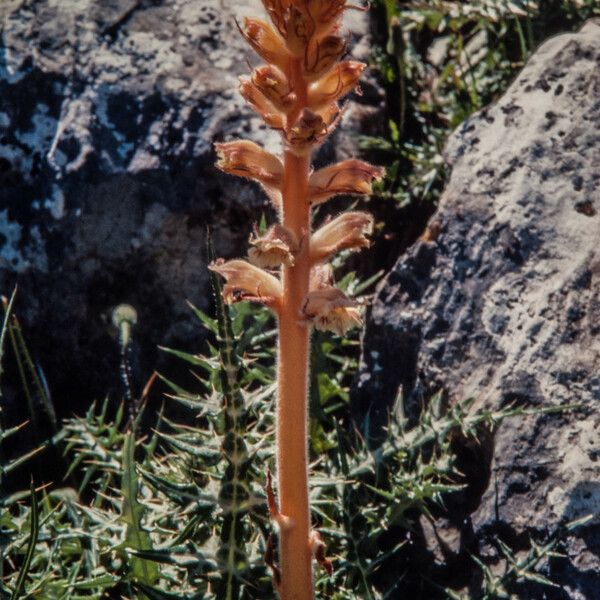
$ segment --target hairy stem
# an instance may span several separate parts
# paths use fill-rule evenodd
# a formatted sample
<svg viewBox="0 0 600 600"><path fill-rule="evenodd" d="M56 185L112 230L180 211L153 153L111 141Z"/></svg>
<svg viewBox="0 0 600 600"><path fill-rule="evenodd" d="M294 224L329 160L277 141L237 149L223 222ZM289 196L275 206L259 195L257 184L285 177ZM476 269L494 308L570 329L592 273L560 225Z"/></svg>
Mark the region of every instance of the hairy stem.
<svg viewBox="0 0 600 600"><path fill-rule="evenodd" d="M310 210L308 199L308 181L311 155L299 156L286 149L284 161L283 204L283 225L295 234L302 244L293 267L283 268L283 300L279 316L279 347L278 378L279 394L277 412L277 466L280 512L291 521L280 529L281 600L309 600L313 599L312 558L309 544L310 526L307 462L308 458L307 441L308 437L307 392L309 348L309 327L300 321L302 303L308 291L310 267L309 256ZM288 117L292 124L305 104L307 86L302 73L301 60L294 60L290 66L290 78L298 99L296 109Z"/></svg>

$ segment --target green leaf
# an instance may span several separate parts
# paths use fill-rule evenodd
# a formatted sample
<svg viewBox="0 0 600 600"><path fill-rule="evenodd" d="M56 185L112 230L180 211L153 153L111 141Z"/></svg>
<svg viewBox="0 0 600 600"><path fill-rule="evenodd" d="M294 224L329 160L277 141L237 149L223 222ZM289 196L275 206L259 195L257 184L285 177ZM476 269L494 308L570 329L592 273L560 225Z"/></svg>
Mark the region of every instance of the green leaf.
<svg viewBox="0 0 600 600"><path fill-rule="evenodd" d="M218 333L218 328L216 320L210 317L200 309L188 301L188 304L192 310L195 315L207 329L217 336Z"/></svg>
<svg viewBox="0 0 600 600"><path fill-rule="evenodd" d="M167 353L177 357L195 366L199 366L201 367L210 373L214 370L215 366L211 361L198 355L194 355L186 352L177 350L162 346L159 346L159 349Z"/></svg>
<svg viewBox="0 0 600 600"><path fill-rule="evenodd" d="M138 500L139 485L134 458L135 443L133 433L129 432L124 438L123 457L123 469L121 491L123 497L121 519L126 525L126 537L122 546L136 550L152 550L152 545L150 535L142 526L142 520L145 510ZM151 585L159 578L159 571L157 565L153 562L133 557L130 562L131 574L134 579L144 584Z"/></svg>

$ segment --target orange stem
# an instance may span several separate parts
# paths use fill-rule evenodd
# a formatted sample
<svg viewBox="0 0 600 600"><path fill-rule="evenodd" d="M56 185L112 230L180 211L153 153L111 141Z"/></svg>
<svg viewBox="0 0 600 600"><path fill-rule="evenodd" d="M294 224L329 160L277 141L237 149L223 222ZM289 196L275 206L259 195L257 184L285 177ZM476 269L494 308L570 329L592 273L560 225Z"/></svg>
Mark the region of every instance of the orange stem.
<svg viewBox="0 0 600 600"><path fill-rule="evenodd" d="M284 171L282 213L283 225L295 234L302 244L293 267L283 267L283 301L279 313L279 341L277 427L277 464L279 507L281 514L289 518L289 523L280 529L280 555L281 583L279 591L282 600L313 600L312 553L309 545L310 519L308 476L308 403L307 401L310 327L300 321L301 308L309 286L310 264L309 257L310 211L308 200L308 181L311 155L299 156L286 149L284 157ZM307 86L303 76L301 60L292 60L289 75L298 100L295 109L289 114L288 127L292 124L306 104Z"/></svg>

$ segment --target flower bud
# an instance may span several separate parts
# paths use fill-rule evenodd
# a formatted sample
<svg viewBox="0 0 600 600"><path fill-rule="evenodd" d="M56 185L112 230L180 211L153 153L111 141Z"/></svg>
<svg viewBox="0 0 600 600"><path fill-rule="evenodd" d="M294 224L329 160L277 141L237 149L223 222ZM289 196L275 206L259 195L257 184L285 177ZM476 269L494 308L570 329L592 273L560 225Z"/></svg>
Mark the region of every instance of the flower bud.
<svg viewBox="0 0 600 600"><path fill-rule="evenodd" d="M331 286L308 292L302 310L303 317L312 321L316 329L323 331L331 331L343 336L350 328L363 325L358 310L358 303L348 297L340 290Z"/></svg>
<svg viewBox="0 0 600 600"><path fill-rule="evenodd" d="M279 159L253 142L246 140L214 144L218 155L217 167L227 173L253 179L270 188L281 188L283 177L283 165Z"/></svg>
<svg viewBox="0 0 600 600"><path fill-rule="evenodd" d="M346 42L340 36L334 35L328 35L320 39L316 38L310 43L305 56L305 75L308 80L313 81L317 80L333 67L337 61L346 52Z"/></svg>
<svg viewBox="0 0 600 600"><path fill-rule="evenodd" d="M353 90L357 84L362 73L367 66L363 63L352 61L346 61L336 65L331 71L320 80L314 83L309 90L308 97L308 104L313 110L317 110L341 98Z"/></svg>
<svg viewBox="0 0 600 600"><path fill-rule="evenodd" d="M242 77L240 80L240 92L244 98L263 119L268 126L275 129L283 129L284 125L284 117L252 82L251 80Z"/></svg>
<svg viewBox="0 0 600 600"><path fill-rule="evenodd" d="M368 195L372 193L372 181L381 179L385 172L383 168L377 167L356 159L349 159L317 171L311 175L309 182L309 196L311 204L318 204L337 194L349 194Z"/></svg>
<svg viewBox="0 0 600 600"><path fill-rule="evenodd" d="M293 266L295 257L299 249L298 243L293 233L281 225L276 223L264 236L258 236L256 232L254 238L252 235L249 242L251 246L248 252L249 261L258 266L264 268L276 268L282 265Z"/></svg>
<svg viewBox="0 0 600 600"><path fill-rule="evenodd" d="M357 250L370 246L370 242L365 235L372 234L373 224L373 219L370 214L358 211L351 211L343 214L325 224L315 232L310 241L310 259L313 264L328 260L334 254L345 249Z"/></svg>
<svg viewBox="0 0 600 600"><path fill-rule="evenodd" d="M252 74L252 82L257 89L272 103L274 107L281 111L286 112L292 107L295 102L296 98L290 87L287 79L283 73L276 68L270 65L265 65L255 69Z"/></svg>
<svg viewBox="0 0 600 600"><path fill-rule="evenodd" d="M220 259L209 265L209 269L221 275L226 281L222 293L225 302L229 304L244 300L260 302L270 307L275 308L280 304L282 295L282 286L277 278L263 270L243 260L224 261Z"/></svg>
<svg viewBox="0 0 600 600"><path fill-rule="evenodd" d="M275 65L284 70L287 66L290 56L283 39L267 22L259 19L245 18L244 23L244 28L239 28L242 35L259 55L267 62Z"/></svg>

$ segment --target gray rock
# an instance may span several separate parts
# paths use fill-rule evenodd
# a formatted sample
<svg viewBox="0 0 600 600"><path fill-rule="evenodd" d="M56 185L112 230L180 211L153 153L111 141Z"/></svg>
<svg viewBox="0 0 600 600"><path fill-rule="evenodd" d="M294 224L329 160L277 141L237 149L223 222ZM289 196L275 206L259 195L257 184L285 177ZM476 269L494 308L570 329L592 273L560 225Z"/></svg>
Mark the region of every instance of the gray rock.
<svg viewBox="0 0 600 600"><path fill-rule="evenodd" d="M443 388L450 403L474 397L476 407L501 407L513 403L533 407L581 404L580 410L554 415L539 415L505 421L490 441L489 462L481 451L480 465L465 464L479 473L481 491L463 498L468 525L484 553L490 536L503 532L521 543L526 536L552 532L561 522L600 512L600 155L600 21L590 21L579 33L557 36L541 46L503 97L495 104L470 117L451 137L445 154L453 173L426 234L399 260L378 290L365 333L360 375L353 394L356 408L383 419L397 392L402 391L411 415L429 393ZM590 525L580 529L567 541L565 561L553 561L546 570L563 588L544 597L597 599L600 588L600 521L597 515Z"/></svg>
<svg viewBox="0 0 600 600"><path fill-rule="evenodd" d="M235 18L263 14L259 0L226 3L216 0L14 0L0 3L2 26L0 57L0 290L7 295L16 281L20 285L18 312L59 404L69 408L106 393L110 376L116 379L118 354L110 321L111 308L122 301L135 305L140 317L134 334L139 343L140 371L146 378L157 364L157 343L199 350L201 333L185 302L186 298L205 310L210 302L204 247L207 227L211 228L218 255L228 257L242 254L252 223L271 207L253 184L219 174L214 167L213 141L247 137L276 150L280 140L246 107L237 91L237 77L261 60L251 54L236 28ZM373 121L381 97L376 87L366 84L363 104L353 103L347 117L356 126ZM355 12L350 25L359 48L366 49L367 17ZM356 151L351 136L346 135L324 150L324 159L333 158L335 146L347 155Z"/></svg>

